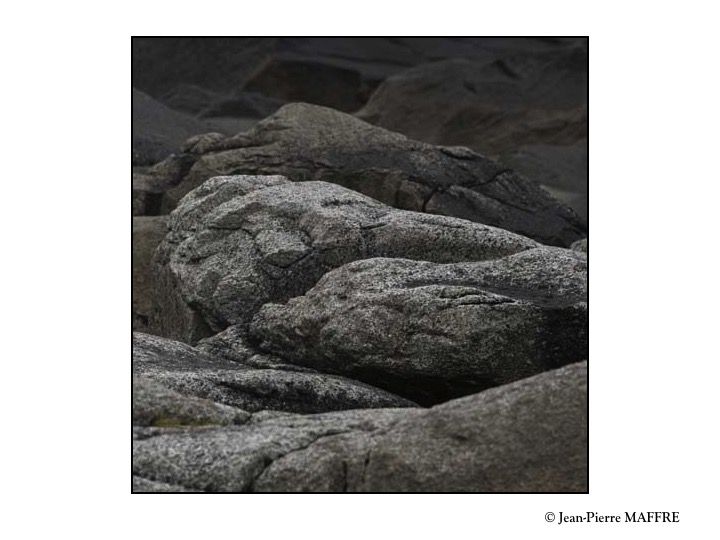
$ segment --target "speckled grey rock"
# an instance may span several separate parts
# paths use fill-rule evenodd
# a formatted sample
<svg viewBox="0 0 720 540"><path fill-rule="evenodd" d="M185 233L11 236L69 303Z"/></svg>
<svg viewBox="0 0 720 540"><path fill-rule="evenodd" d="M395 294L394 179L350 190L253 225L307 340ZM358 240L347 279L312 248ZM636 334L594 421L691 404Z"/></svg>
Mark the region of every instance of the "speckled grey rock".
<svg viewBox="0 0 720 540"><path fill-rule="evenodd" d="M428 405L475 392L587 358L587 261L585 255L567 249L542 247L488 262L440 264L399 259L377 258L353 262L326 274L311 291L284 304L266 304L255 316L251 325L252 337L259 341L259 348L294 363L364 381Z"/></svg>
<svg viewBox="0 0 720 540"><path fill-rule="evenodd" d="M374 410L354 410L311 415L272 415L259 422L252 422L243 426L218 428L156 429L136 437L133 443L133 474L153 481L183 486L184 488L215 492L230 491L241 492L252 491L254 481L272 461L290 453L307 447L321 438L349 432L372 430L387 426L405 414L411 414L421 409L378 409Z"/></svg>
<svg viewBox="0 0 720 540"><path fill-rule="evenodd" d="M218 175L251 174L283 175L294 181L320 180L342 185L399 208L458 217L511 230L549 244L566 246L586 233L584 227L572 210L560 204L534 183L464 147L438 147L409 139L402 135L373 126L352 116L328 108L299 103L287 104L246 133L227 138L210 146L201 155L178 186L167 191L164 198L168 209L172 209L184 195L210 178Z"/></svg>
<svg viewBox="0 0 720 540"><path fill-rule="evenodd" d="M155 305L155 299L152 266L151 262L155 250L167 232L167 216L160 216L146 217L134 216L132 223L132 324L133 330L142 331L147 331Z"/></svg>
<svg viewBox="0 0 720 540"><path fill-rule="evenodd" d="M133 370L135 374L185 396L191 396L251 412L267 409L292 412L309 413L361 408L398 407L411 407L416 405L412 402L371 386L341 377L317 373L309 373L279 369L256 369L246 365L215 357L182 343L146 334L133 333ZM152 387L146 392L155 391L155 402L175 400L171 395L167 400ZM198 412L197 423L204 423L208 413ZM180 411L172 402L165 407L170 411L174 408ZM147 407L152 415L159 406ZM197 403L193 402L191 412L198 410ZM188 418L190 414L182 416Z"/></svg>
<svg viewBox="0 0 720 540"><path fill-rule="evenodd" d="M585 239L579 240L577 241L572 244L571 249L579 252L588 253L588 240L586 237Z"/></svg>
<svg viewBox="0 0 720 540"><path fill-rule="evenodd" d="M233 324L247 325L255 312L268 301L285 301L306 291L326 272L350 261L376 256L397 257L444 262L487 260L535 247L536 242L513 233L465 220L398 210L338 185L321 182L292 183L280 176L236 176L213 178L188 195L169 218L170 231L157 252L156 268L159 296L164 301L156 316L157 333L191 343L214 334Z"/></svg>
<svg viewBox="0 0 720 540"><path fill-rule="evenodd" d="M132 483L132 493L167 493L190 492L200 492L200 490L187 489L181 486L173 485L161 482L156 482L137 476L133 476Z"/></svg>
<svg viewBox="0 0 720 540"><path fill-rule="evenodd" d="M429 409L388 409L369 411L348 411L316 415L280 416L236 427L155 430L152 434L136 438L133 444L133 473L149 481L202 491L415 492L587 492L587 364L582 362Z"/></svg>
<svg viewBox="0 0 720 540"><path fill-rule="evenodd" d="M213 356L220 357L252 367L260 369L275 369L311 373L318 373L317 370L285 362L276 356L260 353L247 343L244 331L238 326L232 326L211 337L199 341L196 348Z"/></svg>
<svg viewBox="0 0 720 540"><path fill-rule="evenodd" d="M210 425L242 424L248 421L251 415L245 411L213 402L209 400L181 394L172 390L153 380L140 376L134 376L132 392L133 396L133 425L144 426L155 426Z"/></svg>

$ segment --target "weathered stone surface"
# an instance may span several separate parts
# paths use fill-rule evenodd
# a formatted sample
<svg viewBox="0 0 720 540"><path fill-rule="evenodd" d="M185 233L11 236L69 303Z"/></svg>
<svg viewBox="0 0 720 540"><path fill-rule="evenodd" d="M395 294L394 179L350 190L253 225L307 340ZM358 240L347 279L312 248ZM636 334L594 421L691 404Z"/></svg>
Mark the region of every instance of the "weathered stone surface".
<svg viewBox="0 0 720 540"><path fill-rule="evenodd" d="M362 380L400 394L425 405L436 403L522 378L587 357L587 264L585 255L561 248L538 248L493 261L474 263L438 264L399 259L371 259L354 262L328 273L307 293L284 304L265 304L252 321L252 334L263 350L276 354L293 363Z"/></svg>
<svg viewBox="0 0 720 540"><path fill-rule="evenodd" d="M355 431L371 430L386 426L404 414L412 414L413 409L377 409L373 410L357 410L311 415L280 415L255 423L249 423L241 427L209 428L156 430L152 433L135 438L133 445L133 474L153 481L183 486L187 489L196 489L213 492L230 491L241 492L252 491L253 482L273 460L306 447L324 437Z"/></svg>
<svg viewBox="0 0 720 540"><path fill-rule="evenodd" d="M371 87L364 88L361 74L355 70L285 55L269 58L250 78L243 87L248 91L261 93L285 101L319 103L342 111L353 112L360 108L365 102L376 84ZM312 81L312 84L297 84L302 80Z"/></svg>
<svg viewBox="0 0 720 540"><path fill-rule="evenodd" d="M354 117L328 108L299 103L286 105L245 133L208 145L179 185L168 190L165 195L167 208L171 210L185 194L210 178L218 175L253 174L283 175L294 181L320 180L344 186L399 208L458 217L507 229L549 244L566 246L586 233L584 227L573 210L560 204L536 184L466 148L458 147L439 147L411 140L400 134L373 126Z"/></svg>
<svg viewBox="0 0 720 540"><path fill-rule="evenodd" d="M588 251L588 240L586 237L585 239L579 240L573 243L571 247L571 249L579 252L587 253Z"/></svg>
<svg viewBox="0 0 720 540"><path fill-rule="evenodd" d="M399 257L440 262L473 261L492 259L539 246L535 241L506 231L459 219L397 210L341 186L320 182L293 183L282 177L237 176L213 178L187 196L170 218L170 232L157 252L159 295L164 301L156 322L159 334L189 342L214 334L233 324L247 325L255 312L265 303L285 301L308 290L328 271L350 261L372 257Z"/></svg>
<svg viewBox="0 0 720 540"><path fill-rule="evenodd" d="M202 117L208 118L221 117L263 118L272 114L283 105L285 101L255 92L247 92L243 91L234 93L222 97L210 104L198 114Z"/></svg>
<svg viewBox="0 0 720 540"><path fill-rule="evenodd" d="M166 492L170 493L185 492L200 492L200 490L195 490L187 489L181 486L173 485L161 482L156 482L137 476L133 476L132 485L132 493L141 493L145 492L150 493L162 493Z"/></svg>
<svg viewBox="0 0 720 540"><path fill-rule="evenodd" d="M278 369L286 371L294 371L310 373L319 373L315 369L287 363L275 356L261 353L248 344L245 336L246 332L238 326L232 326L211 337L199 341L196 347L200 351L235 362L259 369Z"/></svg>
<svg viewBox="0 0 720 540"><path fill-rule="evenodd" d="M181 343L145 334L133 333L133 370L135 374L185 396L191 396L251 412L267 409L305 413L331 411L360 408L397 407L413 407L414 403L379 389L338 376L267 368L259 369L213 356ZM157 403L165 403L168 414L175 406L176 398L162 393L154 387L149 387L141 396L155 392L152 398L144 398L144 403L151 403L145 416L150 416L162 408ZM197 411L196 423L207 423L206 418L213 415L201 411L195 400L185 408L191 412L184 414L177 410L183 422L165 419L160 423L190 423L189 416ZM239 419L243 416L238 413L232 418ZM224 408L224 418L230 413ZM214 411L215 417L223 411Z"/></svg>
<svg viewBox="0 0 720 540"><path fill-rule="evenodd" d="M132 322L133 330L146 331L149 327L150 320L153 312L156 308L155 303L155 291L152 270L152 258L155 250L167 232L167 216L143 217L134 216L132 226Z"/></svg>
<svg viewBox="0 0 720 540"><path fill-rule="evenodd" d="M295 416L282 415L237 427L156 430L133 443L133 473L149 481L201 491L287 491L472 492L544 491L587 492L587 364L583 362L424 410L420 409L390 409Z"/></svg>
<svg viewBox="0 0 720 540"><path fill-rule="evenodd" d="M245 411L213 402L209 400L181 394L172 390L153 380L140 376L134 376L133 381L133 425L162 427L192 425L212 425L243 424L247 422L251 415Z"/></svg>

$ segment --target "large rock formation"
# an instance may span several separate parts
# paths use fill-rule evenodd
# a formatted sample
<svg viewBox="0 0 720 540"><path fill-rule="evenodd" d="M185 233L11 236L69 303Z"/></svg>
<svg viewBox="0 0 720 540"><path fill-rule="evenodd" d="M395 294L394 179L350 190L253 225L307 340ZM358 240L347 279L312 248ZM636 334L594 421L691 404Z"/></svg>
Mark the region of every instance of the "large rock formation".
<svg viewBox="0 0 720 540"><path fill-rule="evenodd" d="M201 147L188 144L187 151L197 159L180 183L166 192L164 205L167 210L174 208L181 197L213 176L243 174L283 175L294 181L320 180L339 184L399 208L458 217L507 229L549 244L566 246L585 235L584 227L575 213L559 203L534 183L466 148L456 147L439 147L409 139L402 135L373 126L354 117L331 109L304 104L288 104L248 132L222 140L204 141Z"/></svg>
<svg viewBox="0 0 720 540"><path fill-rule="evenodd" d="M399 257L437 262L478 261L493 259L539 246L535 241L509 232L464 220L397 210L358 193L333 184L318 182L293 183L280 176L215 177L189 194L170 217L170 231L156 253L158 296L163 302L155 321L155 332L191 343L234 324L247 325L256 311L266 302L282 302L306 292L328 271L351 261L373 257Z"/></svg>
<svg viewBox="0 0 720 540"><path fill-rule="evenodd" d="M439 264L401 259L376 258L354 262L326 274L312 290L284 304L265 304L252 321L252 333L262 349L280 356L293 363L366 381L428 405L502 384L586 358L587 352L587 265L585 255L561 248L537 248L488 262Z"/></svg>
<svg viewBox="0 0 720 540"><path fill-rule="evenodd" d="M135 491L210 491L419 492L501 492L530 491L587 492L587 363L579 363L429 409L383 409L371 411L348 411L315 415L253 415L244 425L235 427L193 428L137 428L133 445L133 470Z"/></svg>
<svg viewBox="0 0 720 540"><path fill-rule="evenodd" d="M133 492L428 492L587 491L587 359L588 349L586 184L587 142L587 39L543 38L133 38L133 327L132 354Z"/></svg>
<svg viewBox="0 0 720 540"><path fill-rule="evenodd" d="M362 408L366 409L384 407L413 407L414 403L368 385L341 377L314 372L301 372L293 369L284 370L281 361L273 368L258 369L247 365L212 356L182 343L141 333L133 333L133 372L143 384L135 386L134 417L146 419L139 425L202 424L216 424L243 421L247 416L246 411L273 410L306 413Z"/></svg>

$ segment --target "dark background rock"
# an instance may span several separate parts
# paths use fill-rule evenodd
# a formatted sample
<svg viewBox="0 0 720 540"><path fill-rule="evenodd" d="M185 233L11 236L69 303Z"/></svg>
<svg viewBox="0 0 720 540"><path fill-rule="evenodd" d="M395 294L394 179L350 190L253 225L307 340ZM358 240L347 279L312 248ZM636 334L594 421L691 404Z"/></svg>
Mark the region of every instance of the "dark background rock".
<svg viewBox="0 0 720 540"><path fill-rule="evenodd" d="M450 60L419 66L391 77L384 82L358 116L380 126L403 133L412 138L438 144L468 146L488 156L495 156L525 144L555 143L569 144L586 135L587 129L587 50L580 47L553 52L503 58L487 63L458 59Z"/></svg>
<svg viewBox="0 0 720 540"><path fill-rule="evenodd" d="M367 98L367 91L392 74L422 63L449 58L491 59L514 52L550 51L572 47L579 39L519 38L425 38L351 37L333 38L313 37L245 38L210 37L202 38L174 37L152 38L136 37L132 39L133 67L133 85L152 96L159 98L186 84L221 93L243 90L252 81L259 82L270 73L275 73L272 80L284 83L279 89L260 84L268 92L301 93L309 103L332 106L336 104L338 90L348 95L353 88L346 90L332 78L312 79L323 69L330 71L334 68L340 82L349 75L356 81L355 94ZM327 92L324 84L337 84L335 94Z"/></svg>
<svg viewBox="0 0 720 540"><path fill-rule="evenodd" d="M197 134L215 131L230 135L246 130L256 122L249 120L230 118L199 119L179 111L170 108L140 91L133 89L132 108L132 165L151 165L164 159L171 154L179 151L182 143L190 137Z"/></svg>
<svg viewBox="0 0 720 540"><path fill-rule="evenodd" d="M571 207L586 223L588 215L588 140L584 138L572 144L562 145L541 144L522 146L518 148L504 153L500 156L499 161L507 165L526 177L538 182L556 198Z"/></svg>
<svg viewBox="0 0 720 540"><path fill-rule="evenodd" d="M224 96L214 101L199 112L200 116L205 118L224 117L263 118L272 114L284 104L284 100L266 96L260 93L249 91L244 91Z"/></svg>

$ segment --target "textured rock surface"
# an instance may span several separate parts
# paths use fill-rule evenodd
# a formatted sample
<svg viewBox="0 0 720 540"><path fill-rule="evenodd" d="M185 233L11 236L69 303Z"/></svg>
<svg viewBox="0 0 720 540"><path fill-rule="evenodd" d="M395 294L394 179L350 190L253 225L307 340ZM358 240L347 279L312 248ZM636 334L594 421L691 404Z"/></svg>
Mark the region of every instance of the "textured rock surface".
<svg viewBox="0 0 720 540"><path fill-rule="evenodd" d="M162 427L192 425L211 425L242 424L248 421L251 415L244 411L205 399L184 395L174 391L153 380L140 376L134 376L133 381L133 425Z"/></svg>
<svg viewBox="0 0 720 540"><path fill-rule="evenodd" d="M236 427L172 429L159 429L137 436L133 446L133 473L143 479L142 488L180 486L184 489L210 491L381 491L385 492L442 491L502 492L511 491L587 492L587 384L586 363L579 363L425 410L405 409L342 412L302 416L281 415Z"/></svg>
<svg viewBox="0 0 720 540"><path fill-rule="evenodd" d="M155 324L159 334L189 342L214 334L233 324L247 325L255 312L266 302L287 300L308 290L328 271L350 261L371 257L399 257L439 262L476 261L496 258L538 246L533 240L506 231L463 220L397 210L343 187L321 182L292 183L282 177L239 176L213 178L187 196L170 218L170 232L157 252L159 296L164 300Z"/></svg>
<svg viewBox="0 0 720 540"><path fill-rule="evenodd" d="M587 491L587 124L587 38L171 38L133 38L133 330L132 398L133 492L270 492Z"/></svg>
<svg viewBox="0 0 720 540"><path fill-rule="evenodd" d="M136 430L133 446L133 474L152 481L205 491L230 491L241 492L252 491L252 483L272 461L290 453L304 448L324 437L355 431L373 430L389 425L404 414L412 414L415 410L399 409L375 409L346 411L313 415L275 415L235 428L203 428Z"/></svg>
<svg viewBox="0 0 720 540"><path fill-rule="evenodd" d="M165 205L171 210L185 194L213 176L243 174L268 174L283 175L294 181L320 180L339 184L399 208L458 217L511 230L549 244L566 246L584 235L584 227L575 213L559 203L534 183L463 147L439 147L411 140L402 135L373 126L354 117L328 108L299 103L286 105L248 132L206 146L203 153L194 150L197 160L180 184L167 191Z"/></svg>
<svg viewBox="0 0 720 540"><path fill-rule="evenodd" d="M187 489L181 486L173 485L161 482L157 482L133 475L132 484L132 491L135 493L141 493L145 492L152 493L162 493L166 492L170 493L185 492L200 492L200 490Z"/></svg>
<svg viewBox="0 0 720 540"><path fill-rule="evenodd" d="M182 343L135 332L133 338L133 373L158 386L148 386L139 395L142 400L139 414L149 417L156 415L167 424L192 423L194 413L195 423L226 423L230 413L227 407L204 412L197 400L191 400L180 410L175 403L181 403L175 394L194 397L252 412L266 409L306 413L362 408L393 407L407 407L415 404L385 391L338 376L267 368L258 369L222 358L217 358ZM180 420L174 419L168 412L177 408ZM242 419L242 414L235 412L234 420ZM163 402L170 418L163 415ZM162 387L175 392L163 394ZM207 421L214 415L219 419L215 422ZM158 421L146 423L158 426Z"/></svg>
<svg viewBox="0 0 720 540"><path fill-rule="evenodd" d="M285 362L276 356L260 353L247 343L246 332L238 326L232 326L211 337L199 341L196 347L199 350L212 355L260 369L278 369L286 371L293 371L311 373L318 373L314 369Z"/></svg>
<svg viewBox="0 0 720 540"><path fill-rule="evenodd" d="M360 73L355 70L288 55L281 55L268 59L246 82L245 87L248 91L257 92L288 102L304 102L319 103L343 111L352 112L360 108L366 101L376 83L371 87L364 82ZM312 80L313 84L298 84L298 80Z"/></svg>
<svg viewBox="0 0 720 540"><path fill-rule="evenodd" d="M155 307L155 292L152 274L152 258L155 250L167 232L167 216L156 216L154 217L133 217L132 230L132 322L133 330L146 331L149 327L149 322Z"/></svg>
<svg viewBox="0 0 720 540"><path fill-rule="evenodd" d="M579 252L587 253L588 251L588 240L586 237L585 239L579 240L573 243L571 247L571 249L572 249Z"/></svg>
<svg viewBox="0 0 720 540"><path fill-rule="evenodd" d="M260 341L260 348L282 356L290 362L315 368L324 372L339 373L388 389L427 405L499 385L586 358L587 352L587 265L585 255L561 248L538 248L493 261L476 263L439 264L399 259L371 259L355 262L328 273L307 293L284 304L265 304L252 322L252 336Z"/></svg>

